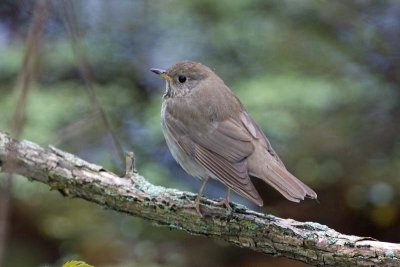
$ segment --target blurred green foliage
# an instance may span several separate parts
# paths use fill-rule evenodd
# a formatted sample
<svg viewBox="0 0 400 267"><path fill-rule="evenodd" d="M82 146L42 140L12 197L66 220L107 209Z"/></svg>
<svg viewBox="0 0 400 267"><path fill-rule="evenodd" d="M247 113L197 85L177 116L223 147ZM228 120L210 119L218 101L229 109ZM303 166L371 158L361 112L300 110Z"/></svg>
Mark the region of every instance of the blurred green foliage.
<svg viewBox="0 0 400 267"><path fill-rule="evenodd" d="M256 183L268 205L261 211L301 220L317 221L343 232L399 243L400 133L400 5L398 1L230 1L184 1L180 0L156 1L74 1L71 5L78 31L80 48L90 64L96 92L102 106L109 115L125 150L135 150L138 171L153 183L197 192L198 181L188 177L172 159L167 149L160 129L159 118L163 82L148 71L152 67L166 68L180 60L190 59L202 62L216 71L239 97L253 118L263 129L289 169L318 192L320 204L308 201L297 205L287 201L269 187ZM226 246L222 243L152 226L148 222L117 213L77 199L69 200L43 186L17 176L14 181L9 234L5 266L60 266L67 261L81 259L90 264L97 266L294 266L292 261L271 259L266 256ZM113 154L110 137L91 101L78 67L80 59L73 49L62 18L65 11L61 1L53 1L37 53L33 83L29 92L23 137L43 145L52 144L121 174L123 166ZM34 1L2 1L0 8L0 129L6 132L15 106L17 79L21 66ZM216 182L207 186L206 195L217 198L223 196L225 189ZM234 201L245 202L237 196Z"/></svg>

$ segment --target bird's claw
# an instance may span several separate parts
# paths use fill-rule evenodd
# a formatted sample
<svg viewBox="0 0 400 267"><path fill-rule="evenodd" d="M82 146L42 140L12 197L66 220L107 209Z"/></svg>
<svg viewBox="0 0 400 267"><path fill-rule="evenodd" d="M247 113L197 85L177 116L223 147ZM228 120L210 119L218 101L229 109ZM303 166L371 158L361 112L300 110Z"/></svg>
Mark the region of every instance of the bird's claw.
<svg viewBox="0 0 400 267"><path fill-rule="evenodd" d="M232 208L230 204L230 202L228 198L221 198L223 199L219 199L217 202L217 205L220 206L224 207L225 206L230 212L232 209Z"/></svg>
<svg viewBox="0 0 400 267"><path fill-rule="evenodd" d="M200 209L200 199L196 198L195 202L193 203L195 204L191 203L185 205L186 208L193 209L193 208L195 209L197 214L201 217L203 217L203 215Z"/></svg>

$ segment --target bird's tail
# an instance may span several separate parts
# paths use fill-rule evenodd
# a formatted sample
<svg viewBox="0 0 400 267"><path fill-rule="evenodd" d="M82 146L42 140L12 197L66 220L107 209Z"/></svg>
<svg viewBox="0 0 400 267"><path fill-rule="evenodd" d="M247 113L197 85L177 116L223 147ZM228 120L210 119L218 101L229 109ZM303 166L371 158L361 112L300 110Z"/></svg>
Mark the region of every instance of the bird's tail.
<svg viewBox="0 0 400 267"><path fill-rule="evenodd" d="M256 177L261 179L265 182L270 185L278 191L289 200L295 202L299 202L307 198L316 199L317 195L314 191L298 179L288 171L283 166L279 164L275 161L270 161L268 165L263 165L262 171L255 175Z"/></svg>

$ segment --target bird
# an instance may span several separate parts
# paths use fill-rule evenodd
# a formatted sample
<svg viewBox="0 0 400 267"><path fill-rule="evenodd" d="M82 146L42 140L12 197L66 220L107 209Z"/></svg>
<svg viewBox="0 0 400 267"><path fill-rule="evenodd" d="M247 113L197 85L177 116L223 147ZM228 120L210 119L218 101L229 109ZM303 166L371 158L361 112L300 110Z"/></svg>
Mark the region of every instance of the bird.
<svg viewBox="0 0 400 267"><path fill-rule="evenodd" d="M289 172L261 129L249 115L238 98L217 74L215 74L209 67L197 62L186 60L179 62L167 69L152 68L151 71L165 79L166 83L166 90L162 97L161 116L161 127L168 147L173 157L188 174L203 180L193 206L201 216L200 201L207 181L212 178L227 186L227 194L219 203L230 209L230 193L233 191L261 207L263 202L251 179L256 178L260 179L278 191L287 199L294 202L299 202L306 198L317 199L317 194L309 187Z"/></svg>

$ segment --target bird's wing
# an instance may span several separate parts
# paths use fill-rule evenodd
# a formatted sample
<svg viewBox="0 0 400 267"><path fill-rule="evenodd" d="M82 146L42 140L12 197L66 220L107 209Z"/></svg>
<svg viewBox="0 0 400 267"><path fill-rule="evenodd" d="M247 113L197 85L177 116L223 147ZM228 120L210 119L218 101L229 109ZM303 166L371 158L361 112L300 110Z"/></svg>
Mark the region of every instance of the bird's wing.
<svg viewBox="0 0 400 267"><path fill-rule="evenodd" d="M282 161L272 147L272 146L267 138L263 132L247 113L246 111L243 111L240 117L241 121L248 131L255 139L262 139L267 151L277 162L280 166L286 169Z"/></svg>
<svg viewBox="0 0 400 267"><path fill-rule="evenodd" d="M258 205L262 206L262 200L257 191L252 183L248 174L246 159L254 150L252 142L252 137L240 122L237 122L232 119L212 123L206 128L197 128L182 122L178 117L166 111L164 119L169 131L173 134L180 148L189 156L215 176L219 180L234 191L251 200Z"/></svg>
<svg viewBox="0 0 400 267"><path fill-rule="evenodd" d="M286 168L264 134L249 116L246 112L242 112L241 119L242 122L253 137L261 141L267 153L269 153L270 157L266 153L265 157L262 155L249 160L256 161L252 163L248 163L252 169L250 172L254 172L250 175L260 178L277 190L288 199L295 202L298 202L306 197L317 199L317 194L310 188L290 173ZM266 161L268 163L262 163Z"/></svg>

